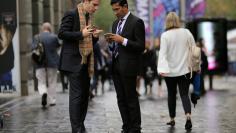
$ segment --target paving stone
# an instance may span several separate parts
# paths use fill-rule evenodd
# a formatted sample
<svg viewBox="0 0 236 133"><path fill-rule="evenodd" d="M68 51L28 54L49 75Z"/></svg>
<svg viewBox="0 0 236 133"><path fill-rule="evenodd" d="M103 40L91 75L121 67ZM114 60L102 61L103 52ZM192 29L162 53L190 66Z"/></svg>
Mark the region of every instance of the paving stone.
<svg viewBox="0 0 236 133"><path fill-rule="evenodd" d="M28 97L23 97L10 108L8 112L5 112L4 119L4 128L0 129L0 133L71 133L71 128L69 118L68 92L64 93L57 93L57 105L52 107L48 106L45 110L41 108L41 100L37 93ZM236 81L231 78L216 78L214 84L216 89L212 91L208 91L206 95L199 100L196 108L192 108L192 115L193 129L191 133L236 133L236 101ZM167 96L160 98L153 94L153 95L140 97L140 102L142 118L142 133L182 133L186 132L184 128L185 120L184 112L180 98L177 99L176 118L176 124L175 128L171 128L165 124L169 119L167 104ZM116 95L114 91L106 91L105 95L100 95L92 100L89 104L88 112L85 123L88 133L120 133L120 130L122 123L116 100ZM166 88L164 93L166 95Z"/></svg>

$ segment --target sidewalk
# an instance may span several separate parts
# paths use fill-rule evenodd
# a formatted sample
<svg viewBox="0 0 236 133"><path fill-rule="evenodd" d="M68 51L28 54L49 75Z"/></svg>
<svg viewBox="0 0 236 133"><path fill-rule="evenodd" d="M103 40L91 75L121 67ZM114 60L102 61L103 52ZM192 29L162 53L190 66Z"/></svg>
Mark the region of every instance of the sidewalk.
<svg viewBox="0 0 236 133"><path fill-rule="evenodd" d="M71 129L69 120L68 107L68 92L64 93L61 92L61 87L58 87L57 105L43 110L41 107L41 100L37 93L27 97L21 97L16 101L8 106L4 107L9 110L4 115L4 128L0 129L0 133L70 133ZM195 109L192 109L193 120L193 128L192 133L232 133L236 132L236 113L234 113L236 110L236 78L234 77L223 78L219 77L215 77L213 83L214 90L208 92L205 96L201 98ZM184 128L185 118L180 99L178 97L177 106L176 126L173 130L164 124L169 120L168 113L166 96L160 98L156 96L156 91L154 88L152 96L141 96L140 101L142 116L142 133L182 133L186 132ZM88 114L85 123L88 133L120 133L120 128L122 124L116 101L116 95L114 91L106 91L104 95L99 94L99 96L94 98L89 104ZM206 82L206 87L208 84L206 80ZM166 88L165 93L166 95Z"/></svg>
<svg viewBox="0 0 236 133"><path fill-rule="evenodd" d="M7 103L8 102L18 97L16 93L0 93L0 106Z"/></svg>

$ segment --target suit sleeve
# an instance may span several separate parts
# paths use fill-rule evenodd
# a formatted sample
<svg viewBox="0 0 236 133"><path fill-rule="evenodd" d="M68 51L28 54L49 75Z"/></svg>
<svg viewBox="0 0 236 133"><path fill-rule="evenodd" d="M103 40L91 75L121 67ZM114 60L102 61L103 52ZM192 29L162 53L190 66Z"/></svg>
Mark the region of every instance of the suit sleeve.
<svg viewBox="0 0 236 133"><path fill-rule="evenodd" d="M134 28L135 26L134 33L134 40L128 39L127 46L126 45L127 49L141 53L144 51L145 47L145 29L143 20L139 19L136 22Z"/></svg>
<svg viewBox="0 0 236 133"><path fill-rule="evenodd" d="M62 20L59 31L58 36L60 39L64 40L75 41L82 40L83 38L82 32L80 31L73 31L73 27L75 19L75 13L73 11L69 11L67 12L66 12L63 18L62 19Z"/></svg>

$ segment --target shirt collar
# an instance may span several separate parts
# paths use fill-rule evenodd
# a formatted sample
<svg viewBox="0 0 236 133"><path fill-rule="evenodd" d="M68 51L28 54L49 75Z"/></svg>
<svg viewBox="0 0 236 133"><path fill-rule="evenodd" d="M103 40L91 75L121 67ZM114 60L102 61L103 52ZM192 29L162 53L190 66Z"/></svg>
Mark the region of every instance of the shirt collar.
<svg viewBox="0 0 236 133"><path fill-rule="evenodd" d="M130 10L122 19L126 20L130 14Z"/></svg>

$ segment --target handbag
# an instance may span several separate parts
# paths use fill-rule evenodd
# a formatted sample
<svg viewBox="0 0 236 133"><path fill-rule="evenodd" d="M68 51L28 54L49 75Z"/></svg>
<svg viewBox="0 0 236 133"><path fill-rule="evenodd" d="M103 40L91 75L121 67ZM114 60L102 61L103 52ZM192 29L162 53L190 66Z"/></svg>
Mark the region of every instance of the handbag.
<svg viewBox="0 0 236 133"><path fill-rule="evenodd" d="M191 74L190 73L190 78L192 78L192 74L194 72L192 71L197 72L201 70L201 65L200 67L201 63L201 49L195 44L191 44L189 40L188 41L188 45L189 49L188 60L189 67Z"/></svg>
<svg viewBox="0 0 236 133"><path fill-rule="evenodd" d="M37 36L38 42L36 45L38 45L32 50L32 54L31 56L33 61L38 65L44 65L46 63L46 59L45 50L44 46L40 39L40 36L39 35Z"/></svg>

